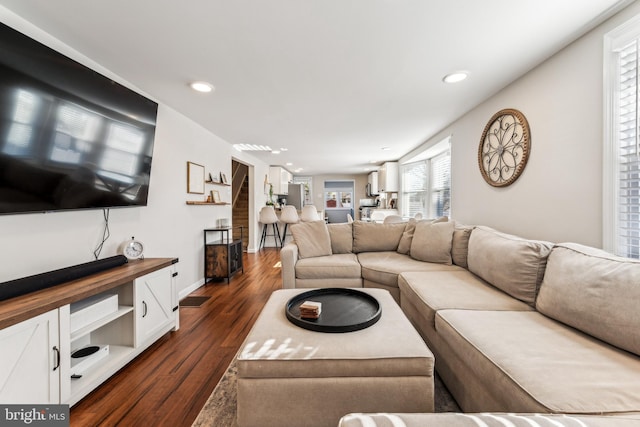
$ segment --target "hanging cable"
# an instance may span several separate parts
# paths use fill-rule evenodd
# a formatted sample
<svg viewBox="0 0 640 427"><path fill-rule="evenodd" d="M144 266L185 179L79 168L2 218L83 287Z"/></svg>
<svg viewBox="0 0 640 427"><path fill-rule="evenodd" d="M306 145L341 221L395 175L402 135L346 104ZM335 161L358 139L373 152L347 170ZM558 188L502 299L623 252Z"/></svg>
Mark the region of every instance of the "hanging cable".
<svg viewBox="0 0 640 427"><path fill-rule="evenodd" d="M101 252L106 241L110 237L109 224L109 208L103 209L104 225L102 240L94 251L94 257L97 261Z"/></svg>

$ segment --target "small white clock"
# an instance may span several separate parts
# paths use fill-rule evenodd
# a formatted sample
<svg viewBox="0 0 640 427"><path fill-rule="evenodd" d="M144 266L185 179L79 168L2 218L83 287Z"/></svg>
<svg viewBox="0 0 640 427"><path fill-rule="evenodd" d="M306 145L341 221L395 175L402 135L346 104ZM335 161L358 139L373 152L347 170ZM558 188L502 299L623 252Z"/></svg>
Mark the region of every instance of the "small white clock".
<svg viewBox="0 0 640 427"><path fill-rule="evenodd" d="M143 252L144 248L143 244L139 241L138 242L134 237L130 238L132 239L125 242L121 245L121 251L124 256L129 260L142 259L144 258Z"/></svg>

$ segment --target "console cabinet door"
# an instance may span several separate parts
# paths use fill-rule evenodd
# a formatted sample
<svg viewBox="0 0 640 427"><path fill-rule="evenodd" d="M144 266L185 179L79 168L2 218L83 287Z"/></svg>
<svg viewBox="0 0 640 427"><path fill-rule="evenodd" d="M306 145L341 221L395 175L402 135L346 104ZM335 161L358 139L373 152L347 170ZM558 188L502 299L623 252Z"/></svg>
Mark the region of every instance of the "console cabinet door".
<svg viewBox="0 0 640 427"><path fill-rule="evenodd" d="M26 403L37 404L55 404L60 403L60 361L59 322L58 309L48 312L4 329L0 330L0 386L0 402L4 404L22 404Z"/></svg>
<svg viewBox="0 0 640 427"><path fill-rule="evenodd" d="M136 279L135 282L135 289L136 347L144 344L148 341L157 339L160 332L166 330L166 327L175 321L175 314L173 310L173 295L172 276L173 270L170 266Z"/></svg>

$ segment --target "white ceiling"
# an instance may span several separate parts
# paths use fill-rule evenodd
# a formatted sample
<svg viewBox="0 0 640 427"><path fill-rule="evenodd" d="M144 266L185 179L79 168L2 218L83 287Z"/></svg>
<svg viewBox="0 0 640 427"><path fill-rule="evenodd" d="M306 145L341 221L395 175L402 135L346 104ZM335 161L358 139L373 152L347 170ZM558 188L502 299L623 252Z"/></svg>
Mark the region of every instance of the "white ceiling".
<svg viewBox="0 0 640 427"><path fill-rule="evenodd" d="M397 160L457 118L632 1L628 0L209 0L53 0L0 0L0 4L131 83L148 95L178 111L230 143L261 144L289 150L280 154L265 153L258 156L269 164L287 165L295 174L365 173L365 169L388 160ZM192 91L187 84L195 80L205 80L215 85L215 92L205 95ZM444 74L465 69L470 75L466 81L452 85L441 82Z"/></svg>

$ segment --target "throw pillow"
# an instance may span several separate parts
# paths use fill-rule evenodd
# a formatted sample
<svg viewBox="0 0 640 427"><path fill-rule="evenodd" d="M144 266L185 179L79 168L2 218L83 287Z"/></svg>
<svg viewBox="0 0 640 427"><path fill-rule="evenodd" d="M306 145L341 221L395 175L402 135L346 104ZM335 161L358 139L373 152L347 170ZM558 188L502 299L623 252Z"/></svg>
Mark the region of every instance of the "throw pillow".
<svg viewBox="0 0 640 427"><path fill-rule="evenodd" d="M448 221L448 217L444 216L436 219L429 219L417 221L413 218L410 219L407 224L404 232L398 245L397 252L403 254L409 254L415 230L415 227L418 222L428 222L433 223L440 222L444 222Z"/></svg>
<svg viewBox="0 0 640 427"><path fill-rule="evenodd" d="M299 258L308 258L322 256L327 256L332 254L330 235L326 223L322 220L317 221L296 223L291 226L291 230L294 240L298 247Z"/></svg>
<svg viewBox="0 0 640 427"><path fill-rule="evenodd" d="M467 256L468 258L468 246L471 233L474 227L455 223L455 226L453 236L451 253L453 264L466 268L468 267Z"/></svg>
<svg viewBox="0 0 640 427"><path fill-rule="evenodd" d="M410 255L413 258L421 261L451 265L452 263L451 252L454 226L454 222L421 222L416 225L413 239L411 244Z"/></svg>
<svg viewBox="0 0 640 427"><path fill-rule="evenodd" d="M331 242L331 249L333 254L343 254L352 252L353 244L353 240L352 223L335 223L331 224L327 224Z"/></svg>
<svg viewBox="0 0 640 427"><path fill-rule="evenodd" d="M417 221L412 217L406 224L405 229L398 245L397 252L401 254L408 254L410 250L411 244L415 230L416 225Z"/></svg>

